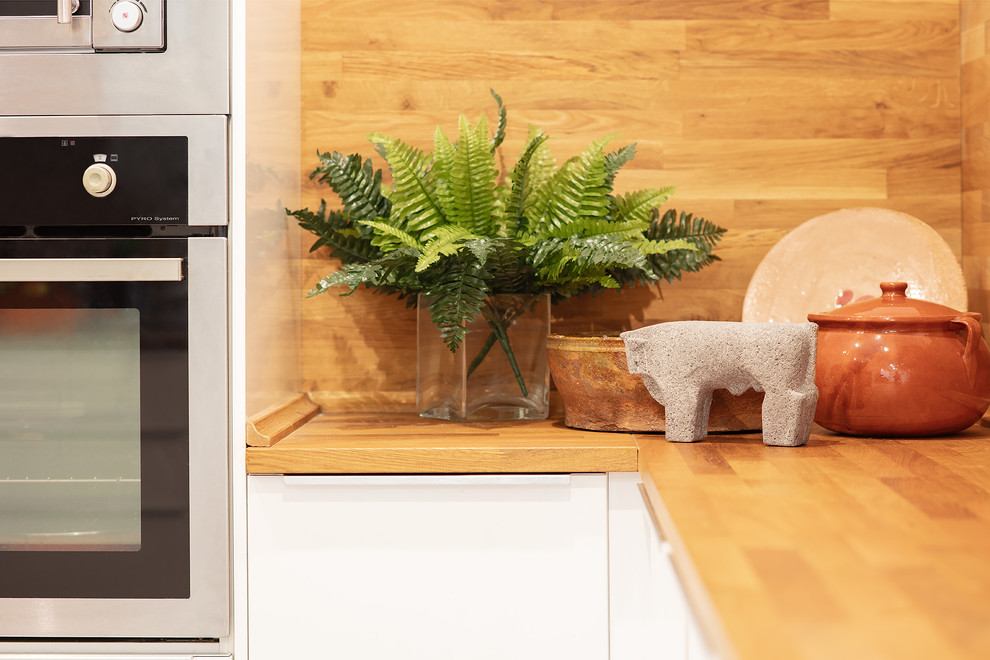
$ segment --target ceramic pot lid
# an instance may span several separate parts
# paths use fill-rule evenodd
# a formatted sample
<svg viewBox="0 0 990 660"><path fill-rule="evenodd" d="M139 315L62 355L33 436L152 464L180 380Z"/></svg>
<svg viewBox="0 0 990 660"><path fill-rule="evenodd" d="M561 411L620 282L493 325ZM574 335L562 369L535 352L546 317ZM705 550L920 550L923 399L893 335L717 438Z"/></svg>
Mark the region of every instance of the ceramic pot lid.
<svg viewBox="0 0 990 660"><path fill-rule="evenodd" d="M847 321L851 322L880 321L940 322L963 316L975 317L979 321L980 315L976 313L960 312L945 305L907 297L906 293L908 285L904 282L881 282L880 287L883 293L881 297L855 303L821 314L809 314L808 319L814 322Z"/></svg>

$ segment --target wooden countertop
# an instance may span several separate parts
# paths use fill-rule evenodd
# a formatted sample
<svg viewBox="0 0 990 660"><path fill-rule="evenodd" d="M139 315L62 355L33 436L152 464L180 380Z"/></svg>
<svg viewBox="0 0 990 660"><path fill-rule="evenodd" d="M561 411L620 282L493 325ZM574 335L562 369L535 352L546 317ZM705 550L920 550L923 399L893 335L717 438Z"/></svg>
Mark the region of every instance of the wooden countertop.
<svg viewBox="0 0 990 660"><path fill-rule="evenodd" d="M638 436L642 477L662 530L672 545L674 561L704 626L723 651L730 646L742 659L990 659L990 432L978 426L949 438L902 440L860 439L819 432L802 448L765 447L757 434L720 437L691 445L666 443L661 436Z"/></svg>
<svg viewBox="0 0 990 660"><path fill-rule="evenodd" d="M990 657L990 430L977 426L950 438L903 440L849 438L817 430L806 447L765 447L759 434L719 435L694 444L667 443L662 436L591 432L567 428L558 420L465 424L422 419L410 414L367 416L319 414L283 424L266 439L272 446L247 447L248 473L453 473L638 471L696 613L724 659L761 660L981 659Z"/></svg>
<svg viewBox="0 0 990 660"><path fill-rule="evenodd" d="M570 429L557 420L462 423L425 419L412 414L380 414L372 418L350 414L319 414L269 447L247 447L247 473L511 473L637 471L638 453L633 436Z"/></svg>

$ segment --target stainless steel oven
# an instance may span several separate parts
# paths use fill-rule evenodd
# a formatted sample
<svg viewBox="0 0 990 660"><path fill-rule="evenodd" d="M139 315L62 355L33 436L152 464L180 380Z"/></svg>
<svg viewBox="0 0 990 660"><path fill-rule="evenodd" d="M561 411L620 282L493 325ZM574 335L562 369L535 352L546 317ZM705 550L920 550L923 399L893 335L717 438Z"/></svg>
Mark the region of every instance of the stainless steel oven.
<svg viewBox="0 0 990 660"><path fill-rule="evenodd" d="M0 115L191 114L226 114L229 110L228 0L0 0Z"/></svg>
<svg viewBox="0 0 990 660"><path fill-rule="evenodd" d="M229 635L226 230L226 117L0 117L0 267L0 640L217 640Z"/></svg>

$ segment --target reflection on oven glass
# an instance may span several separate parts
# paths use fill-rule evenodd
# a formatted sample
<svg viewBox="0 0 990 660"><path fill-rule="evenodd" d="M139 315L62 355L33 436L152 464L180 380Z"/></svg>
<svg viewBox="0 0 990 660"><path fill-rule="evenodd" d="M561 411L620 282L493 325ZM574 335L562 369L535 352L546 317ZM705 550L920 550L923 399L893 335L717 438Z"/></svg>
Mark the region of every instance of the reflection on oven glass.
<svg viewBox="0 0 990 660"><path fill-rule="evenodd" d="M140 418L140 318L138 309L0 309L0 550L100 550L137 551L141 545Z"/></svg>

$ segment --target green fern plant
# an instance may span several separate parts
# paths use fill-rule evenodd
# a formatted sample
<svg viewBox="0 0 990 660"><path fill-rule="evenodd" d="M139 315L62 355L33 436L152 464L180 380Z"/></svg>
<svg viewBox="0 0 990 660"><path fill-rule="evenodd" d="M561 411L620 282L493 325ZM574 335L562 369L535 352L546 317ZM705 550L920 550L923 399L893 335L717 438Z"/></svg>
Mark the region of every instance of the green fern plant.
<svg viewBox="0 0 990 660"><path fill-rule="evenodd" d="M635 156L635 144L608 152L613 135L598 139L558 168L542 130L531 130L525 149L512 168L504 174L498 171L496 156L505 134L507 112L501 98L493 91L499 119L491 136L485 115L473 125L461 115L455 141L437 127L431 154L393 137L374 132L368 138L391 170L392 186L382 187L383 174L359 154L319 153L320 164L310 176L329 186L340 198L341 208L287 211L304 228L318 237L311 250L326 246L342 265L317 283L310 296L343 286L346 296L361 286L402 297L422 293L432 298L429 313L450 351L456 352L466 336L466 322L482 314L492 332L471 365L473 370L497 342L505 350L524 396L527 392L508 341L507 330L524 309L500 310L491 301L495 293L529 294L533 300L549 292L554 302L601 289L672 280L718 260L713 251L725 230L706 220L670 210L661 216L658 210L674 192L673 186L615 194L612 187L619 170Z"/></svg>

